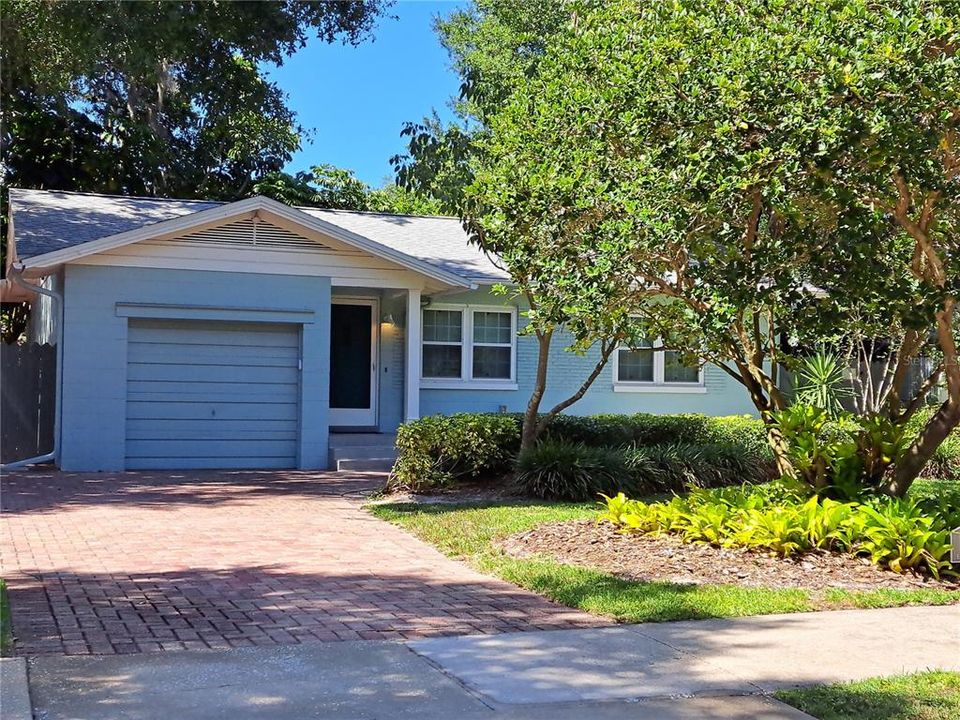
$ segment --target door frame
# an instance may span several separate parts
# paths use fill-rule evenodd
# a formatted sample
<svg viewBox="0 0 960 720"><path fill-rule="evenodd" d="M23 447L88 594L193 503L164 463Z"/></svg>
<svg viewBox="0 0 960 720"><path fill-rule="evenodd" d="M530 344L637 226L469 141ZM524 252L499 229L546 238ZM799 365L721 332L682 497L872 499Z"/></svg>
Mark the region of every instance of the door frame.
<svg viewBox="0 0 960 720"><path fill-rule="evenodd" d="M371 358L370 409L329 408L329 427L334 428L377 428L379 421L379 306L380 302L378 298L337 295L331 297L331 305L363 305L371 307L371 319L370 338ZM332 358L331 356L329 378L332 383Z"/></svg>

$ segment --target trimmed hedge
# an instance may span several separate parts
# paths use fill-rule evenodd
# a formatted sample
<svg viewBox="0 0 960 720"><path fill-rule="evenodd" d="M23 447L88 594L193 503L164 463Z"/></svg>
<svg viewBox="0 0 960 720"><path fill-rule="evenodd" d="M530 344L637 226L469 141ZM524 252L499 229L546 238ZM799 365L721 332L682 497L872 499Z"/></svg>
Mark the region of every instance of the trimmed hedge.
<svg viewBox="0 0 960 720"><path fill-rule="evenodd" d="M544 434L543 442L593 448L632 448L620 451L625 463L640 463L640 455L658 457L668 452L671 445L694 446L701 448L701 455L712 453L745 460L752 467L761 467L765 476L771 459L762 422L748 416L713 417L695 414L673 415L653 415L642 413L634 415L557 416ZM519 448L522 418L519 414L464 414L431 416L400 426L397 437L398 458L388 483L388 489L418 492L449 485L460 478L504 475L511 470ZM688 463L688 467L698 467L697 473L704 472L707 462ZM672 489L672 482L656 484L655 490ZM593 464L597 458L587 459L582 451L576 457ZM689 462L692 451L686 449L685 454Z"/></svg>
<svg viewBox="0 0 960 720"><path fill-rule="evenodd" d="M451 484L458 478L502 474L510 467L519 449L521 422L517 416L505 414L457 414L452 416L434 415L401 425L398 429L396 443L398 455L386 489L418 492Z"/></svg>
<svg viewBox="0 0 960 720"><path fill-rule="evenodd" d="M587 445L613 447L628 445L646 446L679 443L695 445L728 444L741 447L751 455L771 457L764 426L759 419L746 415L724 416L719 417L696 414L656 415L639 413L632 415L605 414L583 417L562 415L555 418L545 432L545 437L574 443L581 442Z"/></svg>

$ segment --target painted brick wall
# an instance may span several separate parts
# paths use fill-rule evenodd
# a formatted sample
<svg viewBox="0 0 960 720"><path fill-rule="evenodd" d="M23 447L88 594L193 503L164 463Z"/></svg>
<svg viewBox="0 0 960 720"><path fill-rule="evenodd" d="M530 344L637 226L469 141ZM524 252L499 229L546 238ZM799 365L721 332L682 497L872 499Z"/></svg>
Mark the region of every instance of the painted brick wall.
<svg viewBox="0 0 960 720"><path fill-rule="evenodd" d="M299 463L302 468L325 468L328 448L330 282L326 277L262 276L257 274L69 265L65 273L65 305L62 437L61 464L64 470L87 471L124 470L126 402L127 318L117 315L117 302L211 307L256 310L266 308L313 311L313 323L302 325L303 372L301 378Z"/></svg>
<svg viewBox="0 0 960 720"><path fill-rule="evenodd" d="M709 365L704 369L706 393L679 393L666 391L653 393L626 393L613 391L613 367L609 362L582 399L567 410L569 414L624 413L648 412L658 414L696 412L714 415L755 414L755 409L743 388L718 367ZM421 391L421 415L461 412L497 412L504 408L508 412L522 412L530 398L535 377L538 347L535 338L520 335L517 345L517 390L425 389ZM546 395L542 406L546 409L573 393L593 368L599 357L599 349L595 348L583 356L567 351L570 337L560 334L553 338ZM443 298L442 303L485 304L511 304L510 300L481 290ZM519 324L521 328L526 324L521 313Z"/></svg>

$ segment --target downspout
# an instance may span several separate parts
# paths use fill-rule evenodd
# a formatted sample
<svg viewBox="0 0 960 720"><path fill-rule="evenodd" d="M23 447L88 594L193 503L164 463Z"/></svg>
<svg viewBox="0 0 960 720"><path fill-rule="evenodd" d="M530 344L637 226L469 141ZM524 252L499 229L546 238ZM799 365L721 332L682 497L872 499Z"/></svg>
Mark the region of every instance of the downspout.
<svg viewBox="0 0 960 720"><path fill-rule="evenodd" d="M60 441L62 379L63 367L63 332L64 306L62 293L26 282L22 275L23 269L22 263L19 267L11 266L8 277L15 284L32 293L37 293L51 298L57 311L54 315L56 323L56 365L54 419L53 448L49 453L13 462L0 465L0 471L7 471L31 465L58 460Z"/></svg>

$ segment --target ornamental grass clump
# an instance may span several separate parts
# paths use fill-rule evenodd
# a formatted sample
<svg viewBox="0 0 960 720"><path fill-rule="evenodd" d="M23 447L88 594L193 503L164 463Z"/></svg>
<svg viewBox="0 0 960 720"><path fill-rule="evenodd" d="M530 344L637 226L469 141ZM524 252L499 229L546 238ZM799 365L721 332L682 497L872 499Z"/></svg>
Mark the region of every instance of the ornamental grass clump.
<svg viewBox="0 0 960 720"><path fill-rule="evenodd" d="M611 522L624 530L653 534L670 533L688 542L711 544L718 547L738 547L771 552L785 558L817 550L849 553L867 558L875 564L898 573L908 570L926 572L937 578L944 574L957 575L949 560L950 529L960 514L960 492L954 489L937 496L918 499L873 498L860 502L844 502L817 496L805 498L778 484L764 486L693 490L686 496L677 496L666 502L646 503L628 499L623 493L607 498L599 520Z"/></svg>

